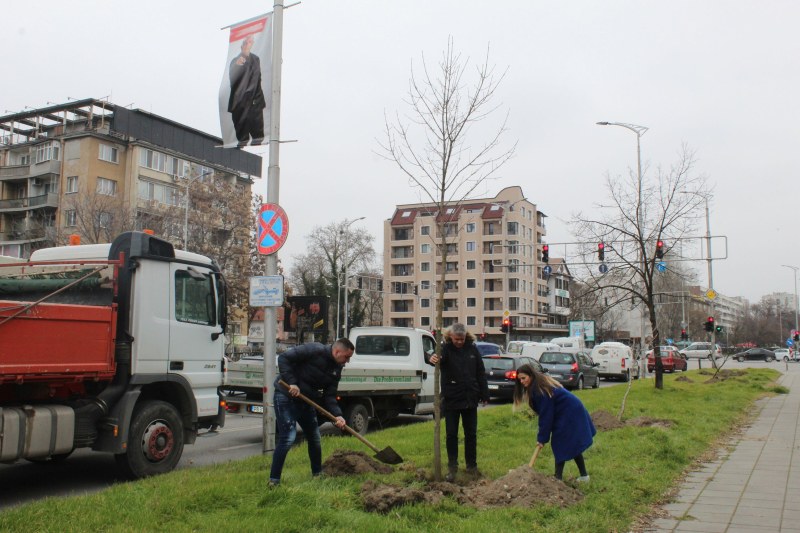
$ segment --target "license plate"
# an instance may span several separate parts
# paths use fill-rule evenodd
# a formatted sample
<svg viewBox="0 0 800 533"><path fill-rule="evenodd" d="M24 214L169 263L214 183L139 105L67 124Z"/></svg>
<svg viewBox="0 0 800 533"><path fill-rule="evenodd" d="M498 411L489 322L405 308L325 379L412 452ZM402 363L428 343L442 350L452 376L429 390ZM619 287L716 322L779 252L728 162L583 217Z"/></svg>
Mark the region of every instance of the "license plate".
<svg viewBox="0 0 800 533"><path fill-rule="evenodd" d="M252 413L264 414L263 413L263 405L254 405L248 407L248 411Z"/></svg>
<svg viewBox="0 0 800 533"><path fill-rule="evenodd" d="M496 390L500 388L499 387L498 385L490 385L492 384L488 385L488 389L492 390Z"/></svg>

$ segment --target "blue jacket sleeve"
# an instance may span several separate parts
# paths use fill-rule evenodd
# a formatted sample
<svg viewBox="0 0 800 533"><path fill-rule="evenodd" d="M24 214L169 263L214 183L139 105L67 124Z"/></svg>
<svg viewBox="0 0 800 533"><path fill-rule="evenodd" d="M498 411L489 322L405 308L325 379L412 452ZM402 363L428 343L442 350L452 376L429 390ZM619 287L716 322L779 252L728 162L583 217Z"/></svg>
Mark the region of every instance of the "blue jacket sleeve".
<svg viewBox="0 0 800 533"><path fill-rule="evenodd" d="M538 423L539 429L537 438L537 442L545 444L549 442L552 431L554 418L554 399L544 394L542 396L534 395L534 402L538 416Z"/></svg>

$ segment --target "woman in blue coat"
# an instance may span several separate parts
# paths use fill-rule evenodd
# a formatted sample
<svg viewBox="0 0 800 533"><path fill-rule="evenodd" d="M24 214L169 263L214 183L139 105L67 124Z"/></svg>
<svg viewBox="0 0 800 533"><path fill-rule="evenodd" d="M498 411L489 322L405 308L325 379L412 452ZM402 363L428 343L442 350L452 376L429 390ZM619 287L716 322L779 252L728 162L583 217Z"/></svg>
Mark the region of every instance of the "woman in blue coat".
<svg viewBox="0 0 800 533"><path fill-rule="evenodd" d="M555 461L555 477L561 481L565 462L571 459L575 461L580 473L579 482L590 481L582 453L591 446L596 430L588 412L579 399L561 386L558 382L545 374L535 371L531 365L525 364L518 369L514 392L514 407L519 407L527 399L529 405L538 416L538 428L537 446L541 449L550 439Z"/></svg>

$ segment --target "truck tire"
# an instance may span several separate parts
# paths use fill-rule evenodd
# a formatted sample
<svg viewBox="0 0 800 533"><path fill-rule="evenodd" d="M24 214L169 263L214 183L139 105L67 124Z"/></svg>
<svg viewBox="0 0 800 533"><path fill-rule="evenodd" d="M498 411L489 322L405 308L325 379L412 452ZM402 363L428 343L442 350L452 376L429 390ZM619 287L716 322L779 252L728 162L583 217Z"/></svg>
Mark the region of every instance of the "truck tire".
<svg viewBox="0 0 800 533"><path fill-rule="evenodd" d="M352 403L346 409L344 415L347 425L357 432L363 435L367 433L369 418L367 409L362 403Z"/></svg>
<svg viewBox="0 0 800 533"><path fill-rule="evenodd" d="M149 400L137 405L133 412L128 441L128 452L115 455L116 464L123 474L132 479L143 478L168 472L174 469L181 457L184 445L183 424L180 416L175 407L167 402Z"/></svg>

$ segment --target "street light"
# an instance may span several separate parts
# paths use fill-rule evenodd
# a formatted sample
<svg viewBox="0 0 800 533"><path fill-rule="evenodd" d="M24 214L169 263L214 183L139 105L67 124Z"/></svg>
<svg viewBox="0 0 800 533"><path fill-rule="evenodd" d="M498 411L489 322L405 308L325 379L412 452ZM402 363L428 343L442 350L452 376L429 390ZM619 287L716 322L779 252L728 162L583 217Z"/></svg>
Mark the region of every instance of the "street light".
<svg viewBox="0 0 800 533"><path fill-rule="evenodd" d="M642 227L641 215L642 209L642 172L641 159L640 140L649 128L643 126L625 123L602 121L595 124L605 126L618 126L629 130L635 133L637 138L637 168L638 188L637 223L638 229L641 233ZM642 306L642 310L640 318L640 354L644 356L644 306ZM644 262L644 251L640 249L640 260ZM646 372L646 359L642 356L642 364Z"/></svg>
<svg viewBox="0 0 800 533"><path fill-rule="evenodd" d="M794 287L795 309L795 331L798 331L799 327L798 326L798 299L797 278L799 267L788 265L781 265L784 267L792 269L794 272ZM797 347L794 348L797 349Z"/></svg>
<svg viewBox="0 0 800 533"><path fill-rule="evenodd" d="M185 184L182 185L185 187L184 223L183 232L183 246L184 250L187 250L188 242L188 222L189 200L189 188L191 184L207 175L212 174L215 170L208 170L192 178L184 178ZM179 176L173 174L172 178L174 183L178 184Z"/></svg>
<svg viewBox="0 0 800 533"><path fill-rule="evenodd" d="M348 222L346 218L344 227L340 230L339 234L344 236L344 241L343 266L342 271L345 277L344 281L345 297L345 310L344 308L345 322L344 333L343 337L347 337L347 321L349 309L348 309L347 286L347 257L349 234L349 227L354 223L361 220L363 220L367 217L360 217ZM340 327L341 288L341 276L337 276L337 310L336 333L337 339L341 331Z"/></svg>

